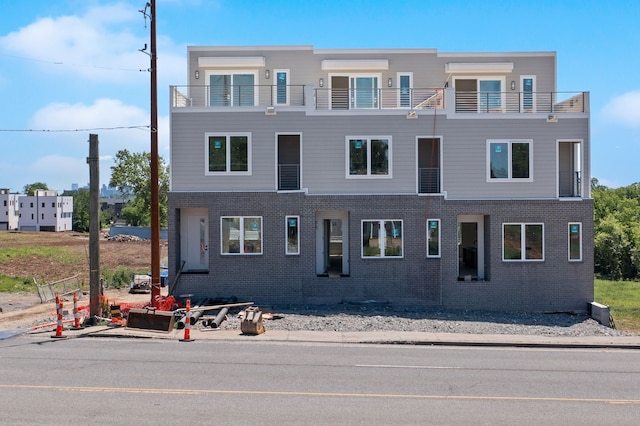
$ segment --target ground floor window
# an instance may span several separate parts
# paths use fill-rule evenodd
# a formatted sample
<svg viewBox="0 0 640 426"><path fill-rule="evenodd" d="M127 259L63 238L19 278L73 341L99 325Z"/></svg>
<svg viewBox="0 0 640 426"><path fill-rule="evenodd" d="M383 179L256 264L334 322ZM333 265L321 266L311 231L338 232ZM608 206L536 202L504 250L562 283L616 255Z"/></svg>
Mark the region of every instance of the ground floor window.
<svg viewBox="0 0 640 426"><path fill-rule="evenodd" d="M251 255L262 254L262 217L254 216L247 216L245 217L221 217L221 253L225 255L244 254Z"/></svg>
<svg viewBox="0 0 640 426"><path fill-rule="evenodd" d="M569 261L582 261L582 228L581 223L568 223L568 229L569 249L568 251Z"/></svg>
<svg viewBox="0 0 640 426"><path fill-rule="evenodd" d="M427 257L440 257L440 219L427 219Z"/></svg>
<svg viewBox="0 0 640 426"><path fill-rule="evenodd" d="M376 258L395 257L403 257L403 243L402 220L362 220L362 257L367 258L372 257Z"/></svg>
<svg viewBox="0 0 640 426"><path fill-rule="evenodd" d="M539 261L544 260L544 229L543 224L537 223L505 223L503 226L503 261Z"/></svg>
<svg viewBox="0 0 640 426"><path fill-rule="evenodd" d="M286 226L286 255L296 255L300 254L299 235L299 216L286 216L285 220Z"/></svg>

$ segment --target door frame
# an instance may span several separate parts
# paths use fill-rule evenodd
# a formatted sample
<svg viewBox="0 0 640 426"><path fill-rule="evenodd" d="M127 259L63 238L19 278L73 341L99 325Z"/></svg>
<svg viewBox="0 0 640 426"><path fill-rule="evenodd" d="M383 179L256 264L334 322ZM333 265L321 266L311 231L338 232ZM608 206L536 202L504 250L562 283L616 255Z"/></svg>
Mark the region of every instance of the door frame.
<svg viewBox="0 0 640 426"><path fill-rule="evenodd" d="M187 273L193 272L206 273L210 272L209 237L209 231L210 227L209 218L209 208L180 208L180 262L185 261L184 267L182 272ZM200 221L198 225L198 235L191 235L190 228L192 232L190 219L196 219ZM189 260L197 254L201 257L200 261L192 262ZM195 246L199 246L199 250L192 250ZM195 237L196 243L192 242Z"/></svg>
<svg viewBox="0 0 640 426"><path fill-rule="evenodd" d="M477 268L477 278L480 282L485 280L485 250L486 250L484 238L484 225L485 215L458 215L457 220L457 225L459 226L464 223L476 223L476 244L477 256L476 260ZM460 275L459 263L458 262L457 271L457 275ZM457 252L455 256L459 256Z"/></svg>
<svg viewBox="0 0 640 426"><path fill-rule="evenodd" d="M327 233L325 225L325 220L341 219L342 223L342 268L341 275L345 277L349 275L349 228L349 211L316 211L316 275L327 275L328 259L329 255L328 250L330 246L330 241L327 241Z"/></svg>

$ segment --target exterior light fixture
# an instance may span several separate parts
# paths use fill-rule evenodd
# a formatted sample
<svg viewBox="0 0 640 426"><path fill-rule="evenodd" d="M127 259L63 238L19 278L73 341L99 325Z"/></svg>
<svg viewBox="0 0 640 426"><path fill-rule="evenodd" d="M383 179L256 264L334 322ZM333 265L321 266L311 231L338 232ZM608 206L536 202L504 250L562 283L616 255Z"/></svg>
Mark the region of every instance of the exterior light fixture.
<svg viewBox="0 0 640 426"><path fill-rule="evenodd" d="M195 79L199 79L199 70L196 70L195 73Z"/></svg>
<svg viewBox="0 0 640 426"><path fill-rule="evenodd" d="M388 87L392 87L392 78L388 78L388 82L386 83L388 83Z"/></svg>
<svg viewBox="0 0 640 426"><path fill-rule="evenodd" d="M325 79L321 78L319 80L319 87L324 87L324 80Z"/></svg>
<svg viewBox="0 0 640 426"><path fill-rule="evenodd" d="M269 79L270 77L270 71L271 70L267 69L265 71L265 79Z"/></svg>
<svg viewBox="0 0 640 426"><path fill-rule="evenodd" d="M516 89L516 85L515 81L511 81L511 90L515 90Z"/></svg>

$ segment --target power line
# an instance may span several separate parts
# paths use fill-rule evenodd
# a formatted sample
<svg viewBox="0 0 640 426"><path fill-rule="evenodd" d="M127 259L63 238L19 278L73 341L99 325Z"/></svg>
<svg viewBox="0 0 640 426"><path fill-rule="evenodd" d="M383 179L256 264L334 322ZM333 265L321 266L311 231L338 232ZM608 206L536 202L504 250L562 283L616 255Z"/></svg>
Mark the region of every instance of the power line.
<svg viewBox="0 0 640 426"><path fill-rule="evenodd" d="M149 125L141 125L139 126L128 126L106 127L87 128L81 129L0 129L0 132L28 132L51 133L74 132L82 132L104 130L120 130L127 129L150 130L151 126Z"/></svg>
<svg viewBox="0 0 640 426"><path fill-rule="evenodd" d="M148 69L140 69L118 68L110 67L106 66L90 65L67 63L60 61L45 60L43 59L27 57L12 55L0 54L0 56L17 59L25 60L30 61L39 62L52 65L62 65L79 68L92 68L99 69L120 71L139 72L148 72Z"/></svg>

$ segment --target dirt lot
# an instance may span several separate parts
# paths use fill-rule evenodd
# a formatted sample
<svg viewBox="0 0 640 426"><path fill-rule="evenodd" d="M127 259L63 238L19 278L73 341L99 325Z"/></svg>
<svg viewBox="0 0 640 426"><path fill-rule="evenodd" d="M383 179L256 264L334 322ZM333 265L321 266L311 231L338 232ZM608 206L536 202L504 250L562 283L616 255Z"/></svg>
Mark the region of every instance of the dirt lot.
<svg viewBox="0 0 640 426"><path fill-rule="evenodd" d="M67 257L78 258L77 262L52 262L51 257L32 256L9 259L0 259L0 274L19 277L34 277L38 282L49 283L78 274L87 291L89 280L89 234L73 232L52 233L46 232L22 232L0 231L0 248L10 248L31 245L38 245L50 247L59 247L69 253ZM55 310L55 304L49 303L41 304L37 294L23 293L0 293L0 328L20 328L47 321ZM151 263L151 243L147 240L122 242L108 239L103 233L100 238L100 268L113 271L119 267L125 267L134 271L149 271ZM112 301L137 301L150 300L150 294L130 294L125 290L106 289L105 295ZM166 241L161 241L161 264L166 264L167 250ZM88 293L81 296L80 303L88 303ZM166 288L162 288L162 293L166 293ZM67 303L68 308L72 309L72 305Z"/></svg>
<svg viewBox="0 0 640 426"><path fill-rule="evenodd" d="M0 241L0 248L34 245L63 248L78 259L78 263L67 263L53 262L48 258L33 256L14 259L7 261L0 258L0 274L21 277L34 277L40 282L52 282L78 274L82 282L89 283L89 234L73 232L22 232L0 231L3 237ZM107 239L104 233L100 236L100 267L114 270L119 267L124 267L137 271L144 271L150 269L151 263L151 246L149 240L121 242ZM166 241L161 241L161 264L166 264L167 250Z"/></svg>

